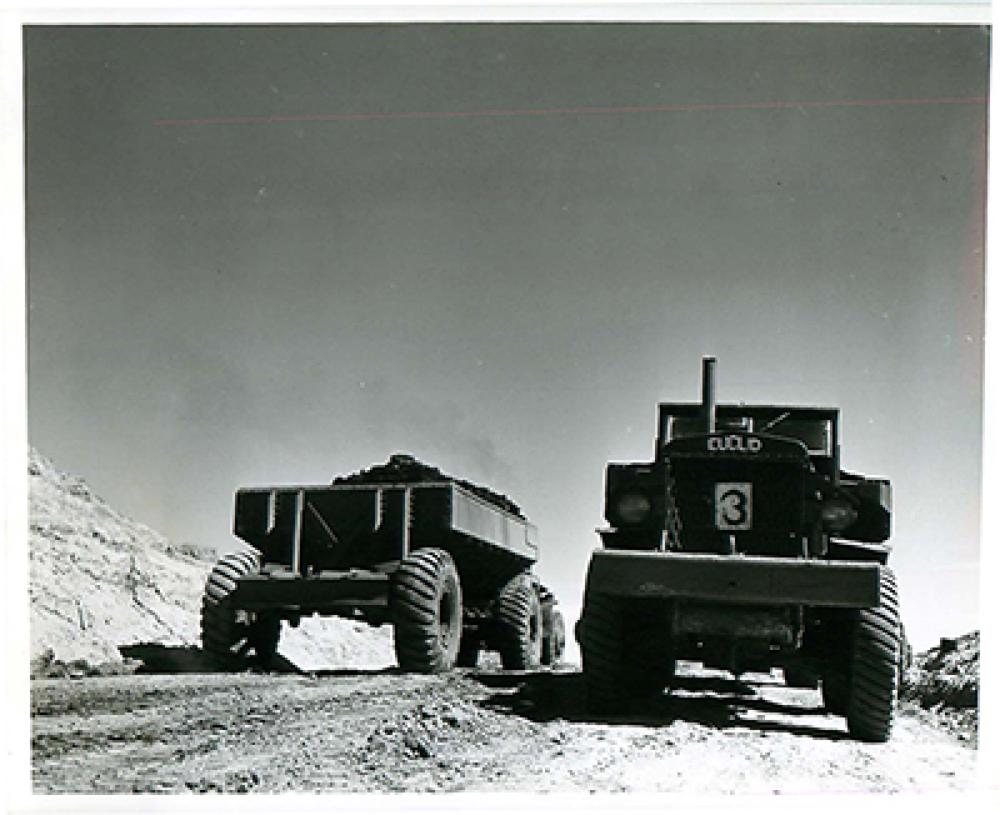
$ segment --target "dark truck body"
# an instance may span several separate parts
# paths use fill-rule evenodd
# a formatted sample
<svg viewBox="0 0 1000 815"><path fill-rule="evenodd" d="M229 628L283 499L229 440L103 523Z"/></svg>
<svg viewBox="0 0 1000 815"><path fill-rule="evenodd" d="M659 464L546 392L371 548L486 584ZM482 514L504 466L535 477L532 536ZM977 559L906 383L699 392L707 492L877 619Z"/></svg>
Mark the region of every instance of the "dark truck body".
<svg viewBox="0 0 1000 815"><path fill-rule="evenodd" d="M411 552L427 547L437 547L451 554L460 575L464 604L470 610L484 610L495 597L497 587L531 567L538 559L537 529L525 520L491 504L456 483L309 486L242 489L237 492L234 533L263 554L263 572L243 578L233 596L239 607L258 610L271 609L290 615L329 614L360 617L375 624L388 621L388 585L391 575Z"/></svg>
<svg viewBox="0 0 1000 815"><path fill-rule="evenodd" d="M224 658L253 654L265 664L275 652L282 619L296 626L302 617L319 614L395 626L397 655L403 668L427 672L474 664L482 648L499 649L505 667L522 668L556 661L562 653L562 623L554 597L530 571L538 557L537 530L508 499L487 489L452 479L406 455L395 455L387 463L327 485L248 488L236 492L234 533L255 551L223 557L208 580L202 614L202 638L206 649Z"/></svg>
<svg viewBox="0 0 1000 815"><path fill-rule="evenodd" d="M888 736L898 672L901 632L894 576L887 567L892 503L889 481L850 474L840 468L839 412L833 408L715 404L714 360L705 360L702 403L661 403L655 453L652 463L608 465L604 514L611 527L599 531L605 548L594 551L588 573L583 616L578 631L590 693L597 706L614 704L628 688L636 695L668 686L677 659L688 660L738 673L782 667L789 683L815 687L821 680L829 709L846 716L854 734L877 741ZM866 639L873 629L878 642L873 664L856 665L871 650ZM877 687L864 687L862 672L878 676ZM604 647L613 635L622 643L617 649ZM620 672L609 667L615 661L625 666Z"/></svg>

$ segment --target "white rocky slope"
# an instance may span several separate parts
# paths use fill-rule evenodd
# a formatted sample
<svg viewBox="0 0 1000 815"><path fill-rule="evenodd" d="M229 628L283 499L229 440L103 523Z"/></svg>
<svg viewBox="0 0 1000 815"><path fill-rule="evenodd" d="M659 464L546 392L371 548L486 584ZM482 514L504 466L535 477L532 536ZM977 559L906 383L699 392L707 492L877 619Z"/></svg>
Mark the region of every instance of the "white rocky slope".
<svg viewBox="0 0 1000 815"><path fill-rule="evenodd" d="M151 529L122 515L93 493L83 481L58 470L50 461L32 449L28 461L29 486L30 630L33 671L43 673L53 664L76 662L78 666L101 666L112 671L124 665L119 647L142 643L153 643L169 647L197 646L202 590L214 558L191 547L177 547ZM348 621L307 619L298 630L284 629L279 653L302 669L383 667L393 663L391 633L386 629L374 630Z"/></svg>

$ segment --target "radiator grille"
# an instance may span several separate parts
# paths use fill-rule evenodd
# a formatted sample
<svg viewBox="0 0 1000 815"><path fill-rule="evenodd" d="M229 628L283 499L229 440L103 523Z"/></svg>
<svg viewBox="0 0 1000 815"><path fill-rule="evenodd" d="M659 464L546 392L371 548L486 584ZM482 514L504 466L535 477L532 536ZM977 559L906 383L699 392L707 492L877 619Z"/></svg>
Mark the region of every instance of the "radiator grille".
<svg viewBox="0 0 1000 815"><path fill-rule="evenodd" d="M768 460L763 458L697 457L685 457L672 460L673 489L681 521L681 550L702 552L728 552L730 534L734 537L737 552L746 554L784 556L799 556L802 551L805 470L799 462ZM750 529L731 532L718 530L716 524L716 484L750 484Z"/></svg>

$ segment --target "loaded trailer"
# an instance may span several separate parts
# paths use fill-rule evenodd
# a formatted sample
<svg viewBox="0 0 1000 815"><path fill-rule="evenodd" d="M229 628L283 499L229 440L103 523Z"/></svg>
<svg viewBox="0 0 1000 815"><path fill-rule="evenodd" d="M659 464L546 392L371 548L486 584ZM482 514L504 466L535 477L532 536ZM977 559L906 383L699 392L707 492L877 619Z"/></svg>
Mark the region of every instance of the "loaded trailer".
<svg viewBox="0 0 1000 815"><path fill-rule="evenodd" d="M737 673L781 668L789 686L820 688L827 711L845 717L850 734L865 741L884 741L889 737L906 648L895 576L890 566L891 483L842 470L840 462L839 412L836 408L715 403L715 359L703 360L702 403L661 403L653 461L607 465L604 515L610 526L600 531L603 547L593 552L587 577L582 615L576 629L589 703L594 709L611 710L670 686L678 659Z"/></svg>
<svg viewBox="0 0 1000 815"><path fill-rule="evenodd" d="M206 583L201 616L201 633L204 650L226 661L249 660L266 667L277 651L282 619L296 627L303 616L338 616L374 625L392 624L398 663L404 670L429 673L474 666L482 649L498 650L504 669L528 669L559 660L564 646L563 622L554 597L531 571L538 557L537 531L510 501L486 489L451 478L404 455L395 455L384 465L320 486L280 486L241 489L236 492L234 533L254 550L229 553L216 564Z"/></svg>

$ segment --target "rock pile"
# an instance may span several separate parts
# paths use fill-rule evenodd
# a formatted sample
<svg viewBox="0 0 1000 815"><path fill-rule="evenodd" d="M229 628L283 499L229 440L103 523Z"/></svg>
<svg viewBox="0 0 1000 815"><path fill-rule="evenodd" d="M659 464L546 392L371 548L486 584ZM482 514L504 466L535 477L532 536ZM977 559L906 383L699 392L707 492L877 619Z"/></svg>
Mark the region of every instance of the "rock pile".
<svg viewBox="0 0 1000 815"><path fill-rule="evenodd" d="M917 655L911 667L906 671L901 691L902 700L931 714L949 729L966 738L976 739L978 728L980 636L978 630L957 638L942 638L938 646Z"/></svg>

